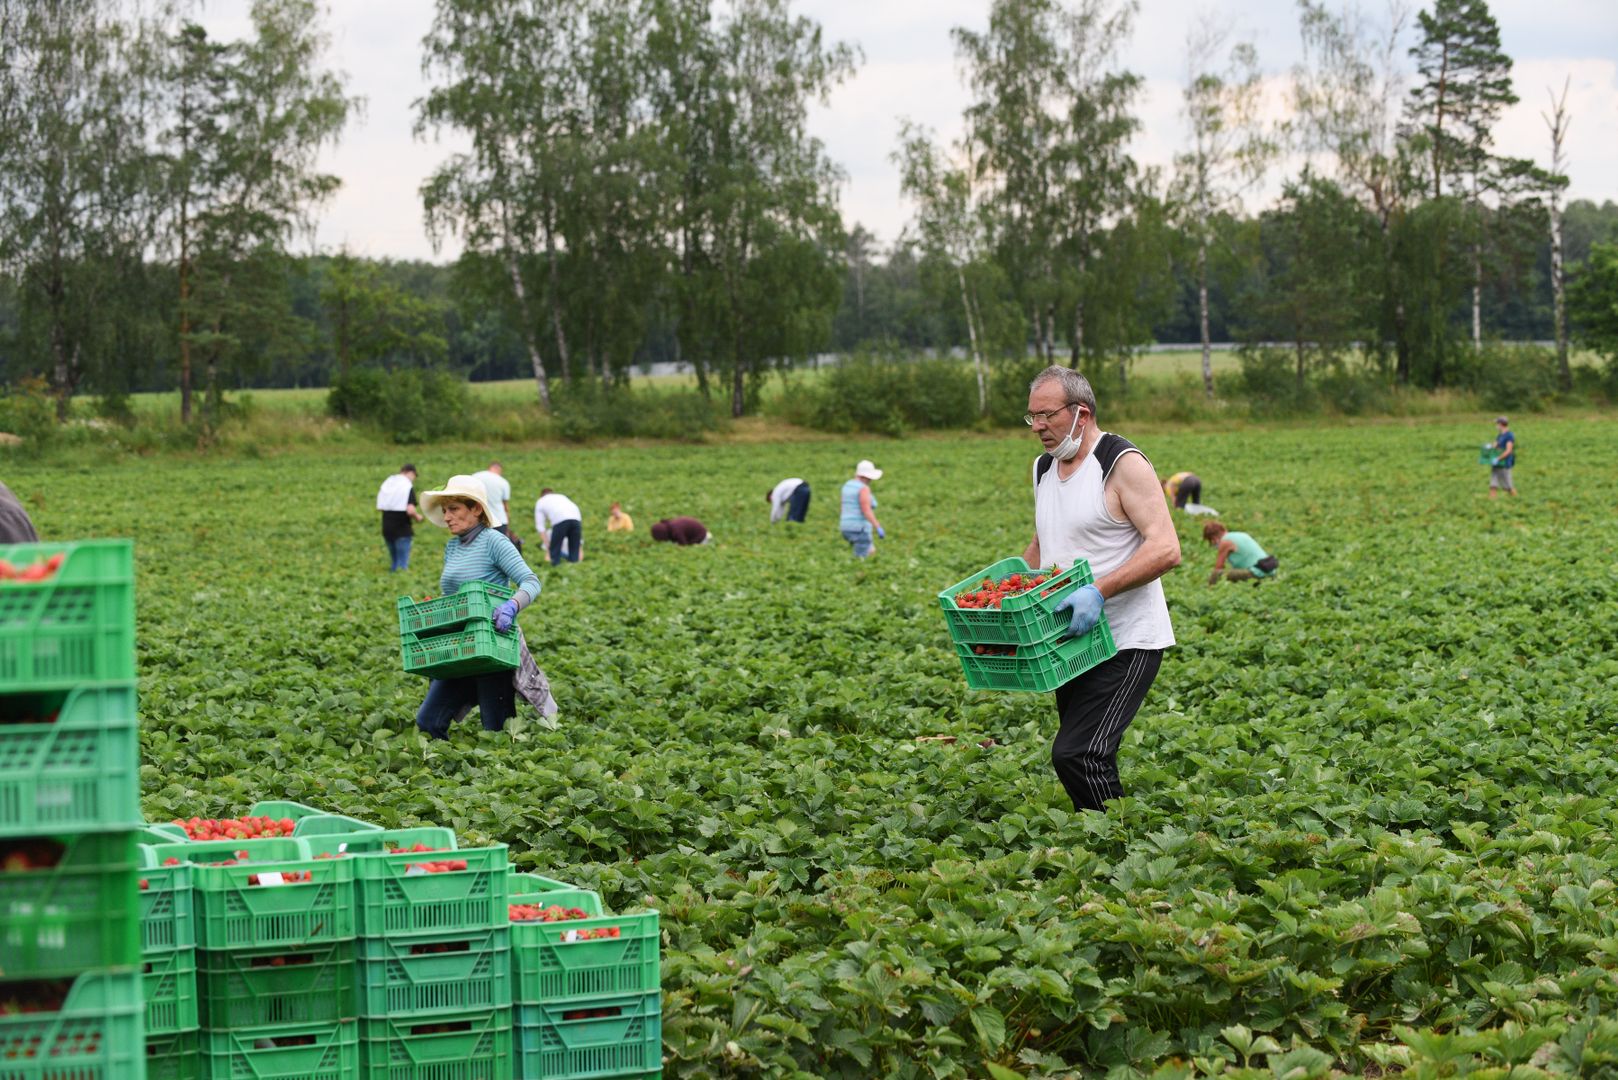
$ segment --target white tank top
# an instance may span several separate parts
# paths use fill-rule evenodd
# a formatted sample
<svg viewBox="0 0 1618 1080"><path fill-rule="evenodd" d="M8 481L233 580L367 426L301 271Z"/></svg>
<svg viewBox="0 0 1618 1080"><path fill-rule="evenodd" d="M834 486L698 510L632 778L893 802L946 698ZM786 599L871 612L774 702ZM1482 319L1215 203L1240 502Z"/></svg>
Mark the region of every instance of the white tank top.
<svg viewBox="0 0 1618 1080"><path fill-rule="evenodd" d="M1116 519L1108 511L1105 498L1105 476L1093 450L1065 481L1059 477L1060 463L1053 462L1035 488L1035 523L1043 566L1068 568L1079 557L1087 559L1097 581L1127 561L1145 540L1132 523ZM1117 648L1162 649L1176 644L1160 579L1106 599L1104 608ZM1123 453L1141 453L1132 447Z"/></svg>

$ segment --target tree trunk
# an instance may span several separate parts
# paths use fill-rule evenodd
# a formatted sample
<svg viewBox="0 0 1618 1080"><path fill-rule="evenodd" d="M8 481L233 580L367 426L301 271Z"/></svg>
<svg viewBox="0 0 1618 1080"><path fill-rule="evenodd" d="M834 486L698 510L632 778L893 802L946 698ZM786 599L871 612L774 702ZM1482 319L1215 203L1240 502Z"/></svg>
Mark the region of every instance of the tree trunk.
<svg viewBox="0 0 1618 1080"><path fill-rule="evenodd" d="M180 314L179 337L180 365L179 377L181 400L180 418L182 425L190 425L192 412L192 366L190 334L191 330L189 301L191 293L192 266L189 249L189 228L187 202L182 196L180 229L179 276L179 294Z"/></svg>
<svg viewBox="0 0 1618 1080"><path fill-rule="evenodd" d="M980 348L973 308L968 290L963 267L957 264L957 272L966 318L979 398L979 416L988 416L987 390L984 364Z"/></svg>
<svg viewBox="0 0 1618 1080"><path fill-rule="evenodd" d="M548 377L537 342L533 319L528 305L526 291L515 254L508 247L506 253L507 268L521 317L523 341L529 356L541 406L547 412L551 411L552 406L548 383Z"/></svg>
<svg viewBox="0 0 1618 1080"><path fill-rule="evenodd" d="M1206 398L1211 401L1214 397L1214 386L1211 365L1211 340L1207 277L1207 240L1205 235L1200 235L1198 244L1197 265L1201 354L1201 369Z"/></svg>
<svg viewBox="0 0 1618 1080"><path fill-rule="evenodd" d="M59 423L67 420L71 394L70 381L73 365L72 352L74 348L67 343L62 315L53 315L51 330L51 344L53 364L53 384L56 400L56 418Z"/></svg>
<svg viewBox="0 0 1618 1080"><path fill-rule="evenodd" d="M1083 351L1086 328L1085 311L1085 303L1082 297L1075 301L1074 320L1070 361L1070 368L1078 371Z"/></svg>
<svg viewBox="0 0 1618 1080"><path fill-rule="evenodd" d="M561 318L559 298L559 270L553 234L548 222L546 228L546 252L549 276L549 285L546 291L548 306L558 352L561 376L566 383L570 378L570 361L565 333Z"/></svg>
<svg viewBox="0 0 1618 1080"><path fill-rule="evenodd" d="M1475 351L1481 351L1481 303L1482 281L1481 246L1475 242L1472 246L1472 258L1473 280L1471 294L1472 343Z"/></svg>
<svg viewBox="0 0 1618 1080"><path fill-rule="evenodd" d="M1553 191L1550 209L1552 282L1554 305L1554 321L1558 363L1559 384L1563 392L1570 392L1572 388L1565 306L1565 275L1563 259L1563 240L1561 211L1559 201Z"/></svg>
<svg viewBox="0 0 1618 1080"><path fill-rule="evenodd" d="M1296 387L1301 399L1306 383L1306 349L1304 339L1300 336L1295 336L1296 366Z"/></svg>
<svg viewBox="0 0 1618 1080"><path fill-rule="evenodd" d="M1046 305L1044 338L1045 344L1045 353L1044 358L1047 365L1054 365L1054 346L1056 334L1056 328L1055 307L1054 302Z"/></svg>
<svg viewBox="0 0 1618 1080"><path fill-rule="evenodd" d="M739 418L744 415L745 405L745 375L742 354L742 332L739 322L734 337L732 375L731 409L733 418Z"/></svg>

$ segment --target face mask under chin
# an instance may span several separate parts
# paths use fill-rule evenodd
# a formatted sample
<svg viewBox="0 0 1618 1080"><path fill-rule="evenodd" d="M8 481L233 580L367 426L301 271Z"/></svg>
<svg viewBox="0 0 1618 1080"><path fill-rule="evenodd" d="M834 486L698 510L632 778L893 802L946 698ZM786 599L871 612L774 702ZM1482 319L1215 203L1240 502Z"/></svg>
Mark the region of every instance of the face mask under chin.
<svg viewBox="0 0 1618 1080"><path fill-rule="evenodd" d="M1070 430L1058 446L1049 451L1053 459L1059 461L1069 461L1078 454L1082 440L1082 436L1076 441L1074 437L1080 415L1076 407L1074 417L1070 426Z"/></svg>

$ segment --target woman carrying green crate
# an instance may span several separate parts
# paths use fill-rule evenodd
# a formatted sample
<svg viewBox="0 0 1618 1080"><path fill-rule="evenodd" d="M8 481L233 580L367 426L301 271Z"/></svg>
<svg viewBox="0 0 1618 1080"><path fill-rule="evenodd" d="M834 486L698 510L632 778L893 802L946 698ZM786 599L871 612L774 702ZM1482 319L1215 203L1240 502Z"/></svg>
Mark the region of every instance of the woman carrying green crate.
<svg viewBox="0 0 1618 1080"><path fill-rule="evenodd" d="M540 593L540 581L509 539L489 526L490 516L483 486L472 476L456 475L441 489L422 495L421 510L429 522L449 529L453 535L446 546L439 591L444 595L454 595L465 582L480 581L501 585L515 583L516 593L496 610L493 621L496 632L512 633L519 612ZM477 704L485 731L500 731L514 714L516 692L512 672L502 671L487 674L432 680L425 698L416 715L417 728L436 738L447 738L451 723Z"/></svg>

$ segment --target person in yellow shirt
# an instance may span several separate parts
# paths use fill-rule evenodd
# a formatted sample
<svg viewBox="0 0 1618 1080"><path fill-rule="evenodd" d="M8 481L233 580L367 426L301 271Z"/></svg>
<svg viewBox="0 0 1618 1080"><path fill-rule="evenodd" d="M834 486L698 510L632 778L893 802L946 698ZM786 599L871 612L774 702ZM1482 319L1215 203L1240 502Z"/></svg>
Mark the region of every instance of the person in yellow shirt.
<svg viewBox="0 0 1618 1080"><path fill-rule="evenodd" d="M632 518L623 511L619 502L615 502L611 504L607 528L607 532L633 532L634 526Z"/></svg>
<svg viewBox="0 0 1618 1080"><path fill-rule="evenodd" d="M1173 475L1161 483L1166 496L1171 500L1175 508L1194 515L1217 515L1217 511L1201 504L1202 482L1195 473L1183 471Z"/></svg>

